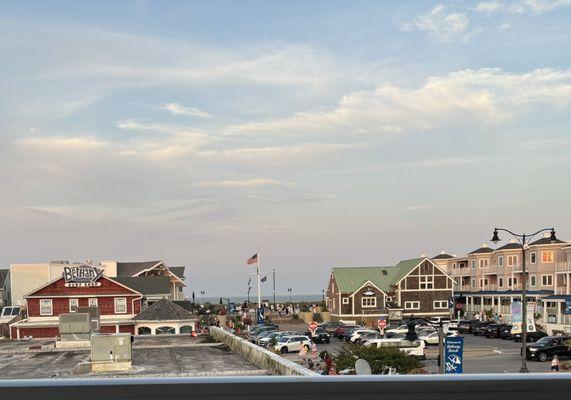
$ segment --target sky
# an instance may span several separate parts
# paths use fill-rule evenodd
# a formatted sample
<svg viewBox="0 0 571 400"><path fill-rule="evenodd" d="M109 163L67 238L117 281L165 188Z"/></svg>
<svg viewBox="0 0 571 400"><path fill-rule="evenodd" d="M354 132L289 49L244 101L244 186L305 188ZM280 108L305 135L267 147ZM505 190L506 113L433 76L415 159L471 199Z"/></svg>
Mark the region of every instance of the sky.
<svg viewBox="0 0 571 400"><path fill-rule="evenodd" d="M571 154L571 0L455 1L315 1L276 2L258 1L50 1L1 2L0 13L0 265L55 260L163 260L169 265L187 265L188 292L205 290L211 296L246 294L248 277L256 268L245 266L246 258L259 251L262 273L276 269L277 293L322 293L332 265L394 265L398 260L445 252L462 255L489 241L494 225L525 233L554 225L561 239L571 239L569 211ZM271 278L262 290L271 294Z"/></svg>

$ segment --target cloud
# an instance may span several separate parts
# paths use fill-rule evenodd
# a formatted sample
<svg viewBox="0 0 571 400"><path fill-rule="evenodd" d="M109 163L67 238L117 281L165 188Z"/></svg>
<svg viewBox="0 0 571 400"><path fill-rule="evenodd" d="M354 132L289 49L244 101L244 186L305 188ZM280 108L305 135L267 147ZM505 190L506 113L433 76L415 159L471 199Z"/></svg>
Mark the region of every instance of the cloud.
<svg viewBox="0 0 571 400"><path fill-rule="evenodd" d="M195 117L209 119L213 118L211 114L193 107L185 107L177 103L168 103L161 106L160 108L169 112L174 115L182 115Z"/></svg>
<svg viewBox="0 0 571 400"><path fill-rule="evenodd" d="M571 0L524 0L519 6L526 10L539 14L552 11L559 8L571 6Z"/></svg>
<svg viewBox="0 0 571 400"><path fill-rule="evenodd" d="M412 22L402 24L401 28L406 31L417 30L427 32L438 40L444 42L449 42L464 35L469 27L470 23L468 16L464 13L452 13L446 14L444 5L439 4L428 13L417 16Z"/></svg>
<svg viewBox="0 0 571 400"><path fill-rule="evenodd" d="M109 143L96 137L88 136L82 137L32 137L20 139L16 141L18 145L29 148L60 151L75 151L99 149L108 146Z"/></svg>
<svg viewBox="0 0 571 400"><path fill-rule="evenodd" d="M502 3L496 0L492 1L489 1L481 2L476 5L475 10L478 13L482 13L488 15L490 15L501 10L503 7Z"/></svg>
<svg viewBox="0 0 571 400"><path fill-rule="evenodd" d="M412 205L410 206L406 206L402 208L405 211L416 211L427 210L431 209L431 207L427 205Z"/></svg>
<svg viewBox="0 0 571 400"><path fill-rule="evenodd" d="M204 181L196 183L195 186L204 187L230 187L247 188L265 186L291 186L293 183L267 178L251 178L253 179L234 180L212 181Z"/></svg>

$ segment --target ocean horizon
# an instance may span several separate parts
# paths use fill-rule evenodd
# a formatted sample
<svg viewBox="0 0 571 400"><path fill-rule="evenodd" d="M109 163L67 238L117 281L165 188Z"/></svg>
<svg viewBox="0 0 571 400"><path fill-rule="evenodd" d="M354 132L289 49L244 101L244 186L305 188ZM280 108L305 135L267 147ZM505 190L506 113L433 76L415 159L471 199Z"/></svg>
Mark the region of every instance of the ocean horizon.
<svg viewBox="0 0 571 400"><path fill-rule="evenodd" d="M226 296L204 296L204 302L213 303L219 303L221 297L228 298L230 302L240 304L247 301L247 296L242 295L234 296ZM321 302L323 299L322 294L297 294L295 295L291 295L291 302ZM276 302L279 303L290 302L290 296L281 294L281 295L276 294ZM262 295L262 301L268 301L273 304L273 295ZM195 293L195 303L202 303L203 299L201 295ZM250 302L257 302L257 295L255 294L250 296ZM225 299L223 303L227 303Z"/></svg>

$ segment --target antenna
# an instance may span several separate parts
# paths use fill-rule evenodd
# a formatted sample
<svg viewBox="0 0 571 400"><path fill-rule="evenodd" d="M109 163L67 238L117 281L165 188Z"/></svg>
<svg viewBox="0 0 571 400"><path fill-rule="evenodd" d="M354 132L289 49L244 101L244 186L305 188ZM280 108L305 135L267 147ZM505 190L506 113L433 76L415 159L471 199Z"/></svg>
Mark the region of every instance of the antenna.
<svg viewBox="0 0 571 400"><path fill-rule="evenodd" d="M355 364L355 371L356 375L372 375L372 371L370 366L368 362L366 360L362 359L358 359Z"/></svg>

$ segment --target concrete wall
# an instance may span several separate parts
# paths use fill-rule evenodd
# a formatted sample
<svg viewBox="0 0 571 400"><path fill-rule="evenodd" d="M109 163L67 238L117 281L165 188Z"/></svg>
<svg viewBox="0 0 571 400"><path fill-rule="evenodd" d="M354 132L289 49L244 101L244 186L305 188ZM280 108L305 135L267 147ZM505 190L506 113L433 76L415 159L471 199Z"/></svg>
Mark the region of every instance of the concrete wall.
<svg viewBox="0 0 571 400"><path fill-rule="evenodd" d="M216 340L229 346L231 350L239 354L247 360L262 369L265 369L276 375L292 375L313 376L320 375L314 372L280 356L234 335L220 328L212 326L210 329L211 336Z"/></svg>

